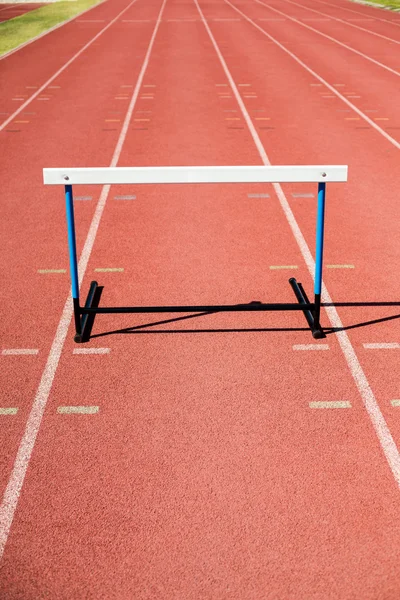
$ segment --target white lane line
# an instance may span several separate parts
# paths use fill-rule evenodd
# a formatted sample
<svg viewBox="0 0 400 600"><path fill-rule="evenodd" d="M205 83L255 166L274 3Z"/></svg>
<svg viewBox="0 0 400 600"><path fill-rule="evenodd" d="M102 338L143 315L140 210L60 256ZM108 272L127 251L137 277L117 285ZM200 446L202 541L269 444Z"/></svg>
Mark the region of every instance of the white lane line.
<svg viewBox="0 0 400 600"><path fill-rule="evenodd" d="M9 407L11 408L0 408L0 415L16 415L18 411L18 408L13 408Z"/></svg>
<svg viewBox="0 0 400 600"><path fill-rule="evenodd" d="M292 197L295 198L313 198L316 196L312 193L292 193Z"/></svg>
<svg viewBox="0 0 400 600"><path fill-rule="evenodd" d="M363 346L366 349L400 349L400 344L398 343L364 343Z"/></svg>
<svg viewBox="0 0 400 600"><path fill-rule="evenodd" d="M66 269L39 269L36 271L40 274L59 274L66 273Z"/></svg>
<svg viewBox="0 0 400 600"><path fill-rule="evenodd" d="M75 199L73 200L81 201L85 201L92 200L92 196L77 196L73 198Z"/></svg>
<svg viewBox="0 0 400 600"><path fill-rule="evenodd" d="M317 84L309 84L317 86L324 85L331 91L364 120L368 123L394 146L398 149L400 149L400 143L392 137L374 121L371 119L355 105L336 89L307 65L293 53L256 23L241 11L228 0L223 0L236 11L240 13L245 19L272 41L283 51L287 54L315 78L321 83ZM256 2L263 4L260 0L253 0ZM400 75L398 72L393 72L397 75Z"/></svg>
<svg viewBox="0 0 400 600"><path fill-rule="evenodd" d="M294 22L327 39L328 39L337 44L362 57L367 60L394 74L395 75L400 76L400 72L395 70L380 62L363 53L348 45L343 42L341 42L335 38L324 33L286 14L274 8L270 5L266 4L260 0L254 0L254 1L271 10L280 14L285 15L289 19ZM238 12L242 12L240 11L234 7Z"/></svg>
<svg viewBox="0 0 400 600"><path fill-rule="evenodd" d="M324 350L329 350L329 345L327 344L299 344L297 345L293 345L293 350L300 351L306 351L310 350L312 351L317 350L315 351Z"/></svg>
<svg viewBox="0 0 400 600"><path fill-rule="evenodd" d="M105 354L109 354L111 349L109 348L76 348L72 351L74 355L79 354L101 354L101 355Z"/></svg>
<svg viewBox="0 0 400 600"><path fill-rule="evenodd" d="M355 267L354 265L350 264L325 264L326 268L335 269L354 269Z"/></svg>
<svg viewBox="0 0 400 600"><path fill-rule="evenodd" d="M347 21L331 15L326 15L326 13L313 9L304 5L299 4L290 0L284 0L285 2L323 16L324 17L329 17L329 19L342 23L350 27L352 27L385 40L396 44L400 44L400 41L394 39L378 33L357 25L352 24Z"/></svg>
<svg viewBox="0 0 400 600"><path fill-rule="evenodd" d="M253 194L248 194L248 198L270 198L270 195L266 193L251 193Z"/></svg>
<svg viewBox="0 0 400 600"><path fill-rule="evenodd" d="M39 353L39 349L3 349L2 351L2 355L36 355Z"/></svg>
<svg viewBox="0 0 400 600"><path fill-rule="evenodd" d="M337 311L334 306L326 306L325 310L332 326L336 329L335 334L348 366L373 426L387 461L398 487L400 487L400 454L365 374ZM259 136L218 46L199 6L198 0L194 0L206 29L244 117L263 164L267 166L271 165L270 161ZM272 184L295 239L312 278L314 279L315 261L291 209L288 201L280 184ZM324 303L334 304L324 283L322 289L322 299ZM239 11L246 19L267 36L266 32L248 17ZM294 57L295 56L278 43L284 50ZM229 1L224 1L238 11ZM308 71L312 71L302 63ZM323 80L317 75L317 79Z"/></svg>
<svg viewBox="0 0 400 600"><path fill-rule="evenodd" d="M34 37L27 41L22 43L15 48L14 48L0 56L0 60L1 60L7 57L48 34L57 29L60 28L90 11L91 10L103 4L107 0L102 0L98 3L90 7L78 14L56 25Z"/></svg>
<svg viewBox="0 0 400 600"><path fill-rule="evenodd" d="M97 272L123 272L124 270L124 268L95 268L94 271Z"/></svg>
<svg viewBox="0 0 400 600"><path fill-rule="evenodd" d="M59 406L57 409L57 413L62 414L97 414L99 411L99 406Z"/></svg>
<svg viewBox="0 0 400 600"><path fill-rule="evenodd" d="M314 401L309 403L309 407L313 409L334 409L347 408L351 408L351 403L348 401Z"/></svg>
<svg viewBox="0 0 400 600"><path fill-rule="evenodd" d="M122 195L120 196L115 196L114 199L117 200L132 200L136 199L136 195Z"/></svg>
<svg viewBox="0 0 400 600"><path fill-rule="evenodd" d="M41 86L6 120L0 125L0 131L6 127L20 112L42 93L45 88L50 84L66 69L88 48L107 30L117 21L121 14L127 11L137 0L132 0L127 7L126 7L111 21L75 54L54 74Z"/></svg>
<svg viewBox="0 0 400 600"><path fill-rule="evenodd" d="M51 347L48 357L25 428L10 477L6 487L0 509L0 562L3 555L27 470L55 376L73 314L72 300L69 294L64 307ZM138 95L149 61L166 2L163 1L137 81L126 115L110 165L112 168L117 165L128 130ZM108 195L110 190L110 185L105 185L102 189L82 252L79 262L79 284L80 286L86 271Z"/></svg>
<svg viewBox="0 0 400 600"><path fill-rule="evenodd" d="M298 269L298 266L296 265L271 265L269 268L273 270L284 269Z"/></svg>
<svg viewBox="0 0 400 600"><path fill-rule="evenodd" d="M391 403L393 407L400 407L400 400L398 399L394 399L390 401L392 402Z"/></svg>

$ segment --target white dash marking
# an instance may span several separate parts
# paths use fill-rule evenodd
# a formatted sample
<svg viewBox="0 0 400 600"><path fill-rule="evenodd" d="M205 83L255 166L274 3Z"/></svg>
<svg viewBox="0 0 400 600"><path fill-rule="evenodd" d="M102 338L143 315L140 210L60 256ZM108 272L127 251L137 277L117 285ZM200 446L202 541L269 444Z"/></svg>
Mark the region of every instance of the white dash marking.
<svg viewBox="0 0 400 600"><path fill-rule="evenodd" d="M124 268L95 268L94 271L97 272L123 272L124 270Z"/></svg>
<svg viewBox="0 0 400 600"><path fill-rule="evenodd" d="M391 403L393 407L400 407L400 400L398 399L394 399L390 401L392 402Z"/></svg>
<svg viewBox="0 0 400 600"><path fill-rule="evenodd" d="M2 351L2 355L36 355L40 352L39 351L38 349L5 349Z"/></svg>
<svg viewBox="0 0 400 600"><path fill-rule="evenodd" d="M76 196L74 199L74 200L83 201L92 200L92 196Z"/></svg>
<svg viewBox="0 0 400 600"><path fill-rule="evenodd" d="M400 344L398 343L364 343L363 346L366 349L400 349Z"/></svg>
<svg viewBox="0 0 400 600"><path fill-rule="evenodd" d="M106 354L110 353L110 348L76 348L73 350L73 354Z"/></svg>
<svg viewBox="0 0 400 600"><path fill-rule="evenodd" d="M314 409L337 408L351 408L351 403L348 401L314 401L309 403L309 407Z"/></svg>
<svg viewBox="0 0 400 600"><path fill-rule="evenodd" d="M60 406L57 408L57 412L61 414L95 414L99 412L99 407L97 406Z"/></svg>
<svg viewBox="0 0 400 600"><path fill-rule="evenodd" d="M292 193L292 197L297 198L314 198L314 194L312 193Z"/></svg>
<svg viewBox="0 0 400 600"><path fill-rule="evenodd" d="M13 415L17 414L18 410L18 408L0 408L0 415Z"/></svg>
<svg viewBox="0 0 400 600"><path fill-rule="evenodd" d="M329 350L329 345L327 344L300 344L298 345L293 345L293 350L302 350L300 351L307 350Z"/></svg>
<svg viewBox="0 0 400 600"><path fill-rule="evenodd" d="M273 265L269 267L269 268L273 270L284 269L296 269L299 267L296 265Z"/></svg>
<svg viewBox="0 0 400 600"><path fill-rule="evenodd" d="M117 200L132 200L136 199L136 196L134 195L124 195L120 196L115 196L114 199Z"/></svg>
<svg viewBox="0 0 400 600"><path fill-rule="evenodd" d="M327 268L336 269L354 269L355 267L354 265L350 264L327 264L326 266Z"/></svg>
<svg viewBox="0 0 400 600"><path fill-rule="evenodd" d="M38 269L38 271L37 272L41 274L55 274L66 273L66 269Z"/></svg>
<svg viewBox="0 0 400 600"><path fill-rule="evenodd" d="M248 194L248 198L269 198L270 196L269 194L265 193L255 193L253 194Z"/></svg>

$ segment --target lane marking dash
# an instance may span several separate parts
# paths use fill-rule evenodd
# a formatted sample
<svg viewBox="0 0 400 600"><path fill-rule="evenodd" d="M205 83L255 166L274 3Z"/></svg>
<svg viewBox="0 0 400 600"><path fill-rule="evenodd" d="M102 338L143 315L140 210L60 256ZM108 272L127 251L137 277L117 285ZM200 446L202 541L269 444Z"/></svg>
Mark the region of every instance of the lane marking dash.
<svg viewBox="0 0 400 600"><path fill-rule="evenodd" d="M284 269L298 269L298 266L296 265L273 265L269 267L269 268L273 270Z"/></svg>
<svg viewBox="0 0 400 600"><path fill-rule="evenodd" d="M350 264L328 264L327 263L326 268L335 269L354 269L355 267L354 265Z"/></svg>
<svg viewBox="0 0 400 600"><path fill-rule="evenodd" d="M124 270L124 268L95 268L94 271L97 272L123 272Z"/></svg>
<svg viewBox="0 0 400 600"><path fill-rule="evenodd" d="M36 355L40 352L39 351L38 349L3 349L2 354L2 355L6 356L7 355Z"/></svg>
<svg viewBox="0 0 400 600"><path fill-rule="evenodd" d="M351 403L348 401L314 401L309 403L309 407L313 409L338 408L351 408Z"/></svg>
<svg viewBox="0 0 400 600"><path fill-rule="evenodd" d="M76 348L72 351L74 355L79 354L101 354L101 355L105 354L109 354L111 349L109 348Z"/></svg>
<svg viewBox="0 0 400 600"><path fill-rule="evenodd" d="M366 349L398 349L400 348L400 344L398 343L364 343L363 346Z"/></svg>
<svg viewBox="0 0 400 600"><path fill-rule="evenodd" d="M16 415L18 411L18 408L0 408L0 415Z"/></svg>
<svg viewBox="0 0 400 600"><path fill-rule="evenodd" d="M248 198L268 198L271 196L267 193L250 193L249 195L248 193Z"/></svg>
<svg viewBox="0 0 400 600"><path fill-rule="evenodd" d="M293 350L302 350L300 351L307 350L329 350L329 345L327 344L300 344L298 345L293 345Z"/></svg>
<svg viewBox="0 0 400 600"><path fill-rule="evenodd" d="M56 411L60 414L95 414L99 412L99 407L97 406L59 406Z"/></svg>

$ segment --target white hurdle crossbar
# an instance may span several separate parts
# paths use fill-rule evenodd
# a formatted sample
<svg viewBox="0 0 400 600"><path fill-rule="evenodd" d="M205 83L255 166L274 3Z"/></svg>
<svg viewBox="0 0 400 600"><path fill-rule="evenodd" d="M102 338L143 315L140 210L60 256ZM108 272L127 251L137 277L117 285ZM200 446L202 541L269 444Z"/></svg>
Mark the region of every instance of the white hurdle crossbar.
<svg viewBox="0 0 400 600"><path fill-rule="evenodd" d="M75 325L75 342L86 342L90 335L88 317L97 313L208 312L229 311L302 310L315 338L325 337L320 322L324 228L326 182L347 182L348 167L339 165L320 166L295 166L181 166L159 167L108 167L78 168L43 168L44 185L65 185L66 210L68 234L69 257ZM103 307L93 306L98 286L97 281L92 281L87 299L84 306L80 306L79 286L72 187L74 184L95 185L130 184L212 184L245 183L294 183L311 182L318 183L318 196L316 238L316 252L314 286L314 303L309 302L302 285L293 278L288 279L297 299L297 303L266 304L255 302L248 304L233 305L131 307Z"/></svg>

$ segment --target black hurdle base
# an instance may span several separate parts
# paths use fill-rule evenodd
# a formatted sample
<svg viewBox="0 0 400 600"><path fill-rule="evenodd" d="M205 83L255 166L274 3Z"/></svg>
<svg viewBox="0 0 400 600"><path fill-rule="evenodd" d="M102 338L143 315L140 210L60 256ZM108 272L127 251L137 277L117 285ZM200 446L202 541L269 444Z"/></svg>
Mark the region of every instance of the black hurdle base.
<svg viewBox="0 0 400 600"><path fill-rule="evenodd" d="M290 278L289 282L295 294L300 306L304 306L303 312L312 333L314 339L322 339L326 337L320 325L320 303L321 301L320 294L315 294L315 304L310 303L302 284L294 278Z"/></svg>
<svg viewBox="0 0 400 600"><path fill-rule="evenodd" d="M225 305L181 306L124 307L105 307L93 306L99 287L97 281L92 281L84 307L80 307L79 299L74 299L75 342L80 343L88 341L96 314L127 313L171 313L212 312L257 311L302 311L315 339L323 339L325 335L320 324L320 295L315 295L315 303L310 303L301 283L294 278L290 278L289 282L297 299L297 303L273 303L267 304L256 301L251 302L247 304Z"/></svg>
<svg viewBox="0 0 400 600"><path fill-rule="evenodd" d="M92 281L90 285L89 292L84 306L82 309L79 304L79 299L73 299L74 305L75 335L73 340L77 343L82 343L88 341L90 337L90 333L96 313L84 313L84 309L92 309L97 310L93 306L95 298L99 288L97 281Z"/></svg>

